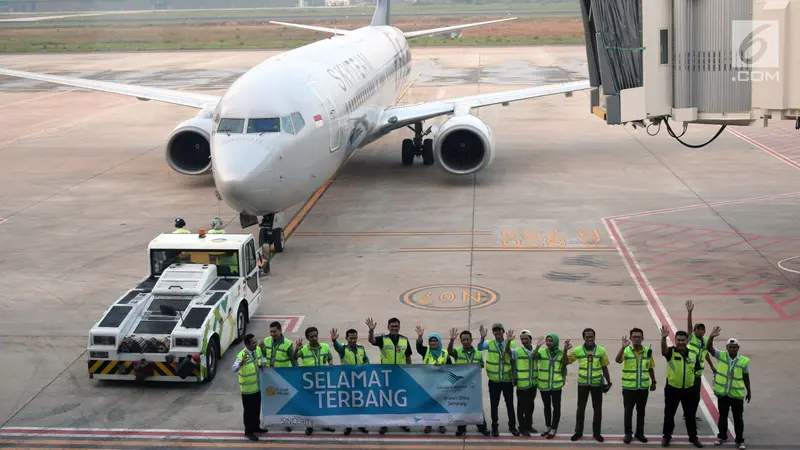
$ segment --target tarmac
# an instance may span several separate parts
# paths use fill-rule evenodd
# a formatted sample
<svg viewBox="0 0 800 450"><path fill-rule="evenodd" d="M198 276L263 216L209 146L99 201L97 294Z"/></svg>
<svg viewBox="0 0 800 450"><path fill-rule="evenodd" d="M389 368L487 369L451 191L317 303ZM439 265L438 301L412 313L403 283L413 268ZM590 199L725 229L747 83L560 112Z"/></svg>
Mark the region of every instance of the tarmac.
<svg viewBox="0 0 800 450"><path fill-rule="evenodd" d="M358 152L322 192L287 213L291 226L286 251L273 258L271 275L262 277L266 298L248 330L263 338L271 320L281 320L288 338L299 339L307 326L317 326L325 338L329 329L357 328L372 360L379 358L377 349L366 343L366 318L373 317L382 333L390 316L402 320L401 333L415 340L417 325L446 337L452 327L473 331L500 322L517 333L527 328L536 336L553 332L579 346L583 328L593 327L612 360L632 326L644 329L645 345L654 345L659 388L648 400L646 432L653 445L661 441L665 361L658 350L661 323L675 330L686 328L685 300L695 301L694 319L740 340L742 353L751 357L752 401L744 409L748 448L797 448L798 362L787 353L798 340L800 275L779 268L778 262L800 253L800 227L795 226L800 197L800 140L792 122L774 123L765 129L735 128L700 150L682 147L663 130L656 137L629 127L609 126L590 112L587 92L570 97L556 96L481 109L477 114L495 131L497 156L492 167L472 177L454 178L431 166L401 166L399 142L409 134L399 130ZM148 273L146 245L157 234L171 231L174 218L183 217L191 229L207 227L215 215L224 218L229 233L239 231L237 214L215 198L212 176L193 178L173 173L164 162L165 138L178 123L195 115L191 109L21 80L0 77L0 240L0 335L3 339L0 394L0 447L141 448L173 446L249 448L258 444L244 440L236 374L224 369L210 385L105 383L87 378L87 331L119 295ZM423 72L403 99L406 103L587 77L582 46L492 48L426 48L413 50L414 68ZM240 73L277 52L251 52L171 52L35 55L0 55L0 67L219 93ZM552 448L567 448L575 425L576 368L571 365L556 439L511 437L501 401L499 438L485 438L471 431L466 438L393 430L386 436L317 432L311 437L275 429L265 436L274 448L518 448L547 443ZM614 385L603 401L604 446L620 446L623 427L619 364L609 366ZM712 373L707 369L697 429L704 443L711 445L718 413L711 393ZM716 132L716 126L691 126L682 140L702 143ZM674 444L687 445L685 428L677 412ZM537 396L533 427L544 430L541 398ZM589 405L582 444L593 445ZM221 370L233 364L233 354L224 355ZM484 408L489 419L488 388L484 388Z"/></svg>

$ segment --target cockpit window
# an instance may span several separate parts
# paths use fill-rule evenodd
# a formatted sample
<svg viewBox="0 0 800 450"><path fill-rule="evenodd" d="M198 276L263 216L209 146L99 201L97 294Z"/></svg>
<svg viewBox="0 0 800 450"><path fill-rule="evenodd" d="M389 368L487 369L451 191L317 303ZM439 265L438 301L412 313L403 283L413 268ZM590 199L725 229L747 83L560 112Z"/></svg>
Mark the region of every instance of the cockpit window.
<svg viewBox="0 0 800 450"><path fill-rule="evenodd" d="M281 124L279 118L251 118L248 120L247 133L281 132Z"/></svg>
<svg viewBox="0 0 800 450"><path fill-rule="evenodd" d="M299 112L296 112L291 114L291 118L294 126L295 132L295 133L299 133L301 131L305 124L304 120Z"/></svg>
<svg viewBox="0 0 800 450"><path fill-rule="evenodd" d="M281 119L282 126L284 131L290 134L295 134L294 128L292 124L292 122L289 116L282 116Z"/></svg>
<svg viewBox="0 0 800 450"><path fill-rule="evenodd" d="M235 119L223 118L222 120L221 118L217 132L234 133L242 133L244 125L244 119Z"/></svg>

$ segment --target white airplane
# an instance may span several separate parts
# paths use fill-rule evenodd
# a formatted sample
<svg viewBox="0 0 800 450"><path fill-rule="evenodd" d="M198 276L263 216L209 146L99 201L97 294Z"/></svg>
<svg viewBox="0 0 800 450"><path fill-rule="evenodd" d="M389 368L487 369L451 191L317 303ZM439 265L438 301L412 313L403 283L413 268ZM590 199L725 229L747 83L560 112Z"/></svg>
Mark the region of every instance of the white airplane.
<svg viewBox="0 0 800 450"><path fill-rule="evenodd" d="M180 105L199 109L197 116L178 125L169 136L166 145L166 159L172 169L182 174L199 175L212 171L218 194L227 204L239 212L242 228L256 225L261 215L259 239L262 244L273 244L276 252L284 251L285 236L282 227L273 227L276 215L307 199L341 167L352 153L394 130L407 127L414 131L414 138L402 141L402 165L412 165L415 158L421 158L425 165L437 164L445 172L462 175L475 173L489 166L495 153L492 131L486 123L471 114L471 109L550 95L591 89L589 82L585 81L458 97L400 106L398 101L408 84L411 56L408 39L516 19L511 18L418 31L404 32L390 25L390 0L378 0L370 25L352 31L279 22L274 24L330 33L332 37L268 58L238 78L222 96L33 73L0 68L1 74ZM423 121L442 115L452 116L436 129L423 130Z"/></svg>

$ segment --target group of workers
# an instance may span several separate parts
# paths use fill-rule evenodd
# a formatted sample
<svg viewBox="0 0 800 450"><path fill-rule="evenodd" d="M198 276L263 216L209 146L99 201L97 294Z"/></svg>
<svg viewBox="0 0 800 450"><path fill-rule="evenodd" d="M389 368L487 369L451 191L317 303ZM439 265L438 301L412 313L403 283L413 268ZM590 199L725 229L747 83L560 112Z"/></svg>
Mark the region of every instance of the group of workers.
<svg viewBox="0 0 800 450"><path fill-rule="evenodd" d="M208 234L224 234L225 232L223 223L219 217L214 217L211 224L210 228L205 232ZM187 223L181 218L177 218L175 221L175 229L172 234L193 234L190 230L185 228Z"/></svg>
<svg viewBox="0 0 800 450"><path fill-rule="evenodd" d="M485 421L476 428L485 436L498 436L498 407L502 394L508 415L508 429L513 436L529 436L539 432L532 426L535 394L540 391L544 408L545 430L539 434L550 440L556 435L561 416L561 401L567 366L577 362L577 386L578 394L575 430L571 440L577 442L583 435L585 408L591 396L593 410L592 433L595 440L604 442L601 432L603 396L612 386L608 368L609 358L605 348L595 343L595 331L587 327L582 333L584 343L573 349L569 339L559 349L559 336L553 333L535 339L529 330L521 330L517 345L513 329L506 331L501 323L494 323L491 329L494 339L487 340L487 330L481 325L479 342L474 347L472 332L451 329L447 349L437 333L428 334L428 347L423 344L424 329L417 325L416 349L425 364L478 364L486 370L490 397L491 432ZM695 414L699 405L702 374L707 360L714 375L713 389L718 399L719 413L717 446L726 443L729 410L733 411L736 445L744 450L743 425L744 401L750 402L749 358L739 354L739 342L734 338L728 339L724 350L715 348L713 342L722 330L716 326L707 338L704 324L692 324L693 303L688 300L688 331L676 331L673 346L667 346L668 328L661 328L661 352L667 368L662 446L670 446L678 404L682 405L689 440L696 447L704 447L698 438ZM333 357L328 344L319 342L319 330L312 326L305 330L306 344L301 337L295 344L284 336L279 322L271 322L269 334L260 344L252 333L245 336L245 348L237 356L231 370L238 372L244 410L245 436L258 441L257 432L267 432L260 424L261 400L258 369L300 366L333 365ZM621 382L624 412L624 443L629 444L634 437L641 442L648 442L644 433L645 409L650 391L656 391L655 365L651 347L643 347L643 330L634 327L621 340L621 346L614 359L622 368ZM388 320L388 333L375 337L376 322L371 318L366 320L369 344L380 348L380 364L411 364L412 348L409 339L400 333L400 322L396 317ZM358 332L354 329L347 330L344 344L340 343L338 331L332 328L330 338L343 366L371 364L364 347L358 344ZM455 436L464 436L467 426L458 426ZM637 414L636 430L631 426L634 407ZM711 363L711 355L719 361L715 369ZM515 412L513 394L516 386L517 406ZM388 427L380 427L379 434L385 434ZM461 344L460 348L453 347L457 337ZM344 435L350 434L353 428L345 428ZM427 426L423 432L430 433L433 427ZM306 435L312 434L313 428L306 428ZM439 433L445 433L447 428L440 426Z"/></svg>

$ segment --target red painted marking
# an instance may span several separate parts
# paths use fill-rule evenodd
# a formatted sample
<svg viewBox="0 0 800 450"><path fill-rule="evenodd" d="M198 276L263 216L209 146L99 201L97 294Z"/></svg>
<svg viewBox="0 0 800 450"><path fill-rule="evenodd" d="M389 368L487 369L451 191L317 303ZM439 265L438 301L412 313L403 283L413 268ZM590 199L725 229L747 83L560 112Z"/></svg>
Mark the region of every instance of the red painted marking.
<svg viewBox="0 0 800 450"><path fill-rule="evenodd" d="M654 233L671 227L670 225L665 225L667 226L662 226L653 230L647 230L635 233L628 235L628 237L638 236L638 235Z"/></svg>
<svg viewBox="0 0 800 450"><path fill-rule="evenodd" d="M319 114L315 114L313 118L315 122L321 121L322 120L322 116Z"/></svg>
<svg viewBox="0 0 800 450"><path fill-rule="evenodd" d="M762 284L771 281L778 279L783 278L783 274L779 274L768 278L741 287L734 290L734 292L738 292L742 290L751 288Z"/></svg>
<svg viewBox="0 0 800 450"><path fill-rule="evenodd" d="M253 321L266 321L270 322L275 321L282 322L281 326L284 332L296 333L305 316L287 316L259 315L255 315L250 319Z"/></svg>
<svg viewBox="0 0 800 450"><path fill-rule="evenodd" d="M797 301L800 301L800 296L785 300L779 303L780 306L785 306L789 304L793 303Z"/></svg>
<svg viewBox="0 0 800 450"><path fill-rule="evenodd" d="M740 132L732 129L728 129L728 131L743 140L753 145L785 163L794 167L800 169L800 164L772 149L746 136Z"/></svg>
<svg viewBox="0 0 800 450"><path fill-rule="evenodd" d="M775 311L782 319L789 319L790 317L775 301L770 294L763 294L762 297Z"/></svg>

